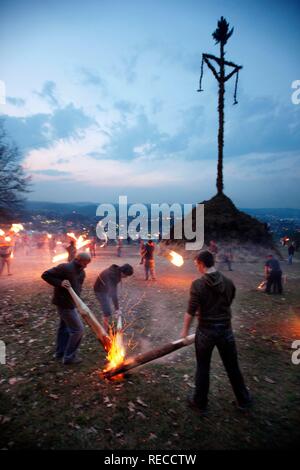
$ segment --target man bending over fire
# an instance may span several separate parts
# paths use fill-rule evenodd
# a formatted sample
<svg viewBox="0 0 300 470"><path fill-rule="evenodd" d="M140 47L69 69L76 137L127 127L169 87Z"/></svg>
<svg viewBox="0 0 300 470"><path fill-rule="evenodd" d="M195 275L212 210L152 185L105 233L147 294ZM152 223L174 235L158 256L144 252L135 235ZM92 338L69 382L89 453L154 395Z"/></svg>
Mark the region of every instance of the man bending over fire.
<svg viewBox="0 0 300 470"><path fill-rule="evenodd" d="M121 314L121 312L119 308L119 304L117 288L122 278L130 277L133 273L133 269L131 265L127 264L120 266L113 264L108 268L102 271L98 276L94 285L94 291L102 309L104 317L103 324L105 330L108 331L109 329L109 321L111 317L112 313L112 303L115 309L115 315L117 316Z"/></svg>
<svg viewBox="0 0 300 470"><path fill-rule="evenodd" d="M184 323L181 336L185 338L188 334L190 326L195 315L199 316L195 339L197 366L195 382L195 391L193 396L188 398L188 405L199 412L205 414L207 410L209 386L209 378L211 357L214 347L217 346L219 352L237 400L237 407L242 410L249 408L252 403L250 395L244 383L243 377L239 367L236 345L231 325L231 310L230 306L235 296L235 287L232 281L216 270L214 266L214 255L208 251L203 251L196 256L195 263L202 277L194 281L191 286L188 310L184 317Z"/></svg>
<svg viewBox="0 0 300 470"><path fill-rule="evenodd" d="M55 355L56 359L62 359L63 364L76 364L82 362L76 355L82 338L84 329L81 318L67 289L70 285L79 296L80 294L85 277L84 270L92 259L88 253L84 252L78 253L73 261L61 264L46 271L42 274L41 278L54 287L54 294L52 303L56 305L60 320L57 336L56 354Z"/></svg>

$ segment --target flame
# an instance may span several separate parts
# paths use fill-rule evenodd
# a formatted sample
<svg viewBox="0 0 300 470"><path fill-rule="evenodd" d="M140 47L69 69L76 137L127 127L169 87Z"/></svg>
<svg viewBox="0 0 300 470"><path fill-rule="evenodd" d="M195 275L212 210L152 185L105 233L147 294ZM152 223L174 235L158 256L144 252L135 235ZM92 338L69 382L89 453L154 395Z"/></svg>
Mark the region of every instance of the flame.
<svg viewBox="0 0 300 470"><path fill-rule="evenodd" d="M184 263L183 257L174 251L171 250L169 254L170 254L171 258L171 260L170 260L174 265L179 267L183 265Z"/></svg>
<svg viewBox="0 0 300 470"><path fill-rule="evenodd" d="M5 234L5 233L1 228L0 230L0 236L4 236Z"/></svg>
<svg viewBox="0 0 300 470"><path fill-rule="evenodd" d="M83 235L81 235L77 238L73 232L69 232L71 233L67 233L67 236L71 238L75 241L76 249L78 250L89 244L92 241L88 239L85 239ZM66 260L68 257L68 252L57 255L56 255L52 258L52 262L54 263L59 261ZM63 242L57 242L57 244L61 244ZM87 249L85 250L89 252L89 248L85 248Z"/></svg>
<svg viewBox="0 0 300 470"><path fill-rule="evenodd" d="M12 250L10 257L12 260L14 258L14 254Z"/></svg>
<svg viewBox="0 0 300 470"><path fill-rule="evenodd" d="M12 240L10 236L6 236L5 239L5 241L10 242Z"/></svg>
<svg viewBox="0 0 300 470"><path fill-rule="evenodd" d="M108 364L106 369L104 370L109 370L113 368L117 367L123 363L125 356L125 350L123 342L123 334L121 331L113 332L113 330L111 330L109 334L109 336L111 343L110 348L108 352L107 357Z"/></svg>
<svg viewBox="0 0 300 470"><path fill-rule="evenodd" d="M49 234L48 232L47 237L49 239L53 238L52 237L52 234Z"/></svg>
<svg viewBox="0 0 300 470"><path fill-rule="evenodd" d="M54 263L64 260L68 258L68 253L61 253L63 254L56 255L52 258L52 262Z"/></svg>
<svg viewBox="0 0 300 470"><path fill-rule="evenodd" d="M258 290L263 290L264 289L266 285L266 281L265 280L261 282L257 287Z"/></svg>
<svg viewBox="0 0 300 470"><path fill-rule="evenodd" d="M11 229L10 227L10 231L15 232L13 233L18 233L19 231L24 230L24 228L22 224L12 224Z"/></svg>

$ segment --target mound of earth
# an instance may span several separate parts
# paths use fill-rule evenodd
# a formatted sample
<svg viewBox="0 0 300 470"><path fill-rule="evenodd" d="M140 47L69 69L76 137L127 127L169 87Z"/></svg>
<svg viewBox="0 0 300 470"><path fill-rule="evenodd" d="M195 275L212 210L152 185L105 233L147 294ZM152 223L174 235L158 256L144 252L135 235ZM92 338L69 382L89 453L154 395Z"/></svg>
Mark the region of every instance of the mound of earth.
<svg viewBox="0 0 300 470"><path fill-rule="evenodd" d="M245 243L250 242L254 244L258 244L265 247L273 247L272 235L268 230L267 224L261 222L247 214L237 209L233 202L225 194L218 194L209 200L201 203L204 204L204 240L207 245L210 240L230 242L234 240L238 242ZM165 242L166 244L175 243L179 245L185 243L186 239L178 240L174 237L174 227L171 227L170 239ZM195 229L195 219L196 209L194 208L192 213L193 229Z"/></svg>

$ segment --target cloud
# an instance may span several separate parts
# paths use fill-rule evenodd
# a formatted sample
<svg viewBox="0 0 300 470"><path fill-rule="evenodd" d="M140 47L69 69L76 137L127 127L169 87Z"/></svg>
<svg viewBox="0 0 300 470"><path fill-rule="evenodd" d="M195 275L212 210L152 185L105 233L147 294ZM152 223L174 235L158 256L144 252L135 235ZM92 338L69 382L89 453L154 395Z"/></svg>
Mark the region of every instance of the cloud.
<svg viewBox="0 0 300 470"><path fill-rule="evenodd" d="M68 138L77 136L80 131L87 128L97 122L89 116L85 114L82 108L75 108L74 104L71 103L63 108L59 108L53 113L49 119L49 124L52 130L52 137L55 139Z"/></svg>
<svg viewBox="0 0 300 470"><path fill-rule="evenodd" d="M54 107L58 107L59 105L59 100L58 100L56 95L57 91L56 85L54 81L49 80L44 83L41 91L40 92L36 91L34 93L38 96L47 101L50 106Z"/></svg>
<svg viewBox="0 0 300 470"><path fill-rule="evenodd" d="M51 113L41 113L30 115L25 117L5 116L5 126L9 135L13 138L17 145L25 152L33 148L49 147L56 139L67 139L71 137L79 136L81 131L96 123L90 116L86 115L82 108L77 108L71 103L70 103L62 108L57 108Z"/></svg>
<svg viewBox="0 0 300 470"><path fill-rule="evenodd" d="M62 171L54 169L48 169L44 170L36 170L32 171L32 173L37 174L49 176L64 176L71 175L71 173L70 172Z"/></svg>
<svg viewBox="0 0 300 470"><path fill-rule="evenodd" d="M18 107L23 107L25 104L25 100L21 98L17 97L12 97L8 96L6 99L7 102L12 105Z"/></svg>
<svg viewBox="0 0 300 470"><path fill-rule="evenodd" d="M125 58L122 59L122 64L123 74L128 84L132 84L136 81L137 77L137 73L136 70L139 57L139 55L142 52L138 51L134 53Z"/></svg>
<svg viewBox="0 0 300 470"><path fill-rule="evenodd" d="M106 83L104 79L94 70L84 67L80 67L78 70L81 77L80 83L83 85L87 85L98 86L105 90L106 86Z"/></svg>
<svg viewBox="0 0 300 470"><path fill-rule="evenodd" d="M114 103L114 107L120 111L124 113L133 113L136 108L136 105L133 103L129 101L125 100L119 100Z"/></svg>
<svg viewBox="0 0 300 470"><path fill-rule="evenodd" d="M256 152L267 152L294 151L300 149L300 108L289 103L283 105L268 97L251 98L242 96L239 105L233 109L228 107L226 112L227 118L227 122L225 125L225 151L227 155L237 155Z"/></svg>

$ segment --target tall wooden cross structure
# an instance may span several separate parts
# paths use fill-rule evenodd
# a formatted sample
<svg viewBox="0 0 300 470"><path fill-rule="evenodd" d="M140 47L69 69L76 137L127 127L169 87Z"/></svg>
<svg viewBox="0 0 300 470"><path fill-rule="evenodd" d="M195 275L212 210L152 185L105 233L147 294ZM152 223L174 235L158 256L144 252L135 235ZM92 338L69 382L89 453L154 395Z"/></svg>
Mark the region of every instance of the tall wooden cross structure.
<svg viewBox="0 0 300 470"><path fill-rule="evenodd" d="M201 72L198 92L203 91L202 87L203 69L204 63L210 68L219 85L218 107L219 119L218 142L218 156L217 179L216 183L218 194L222 194L224 186L223 181L223 159L224 137L224 106L225 84L232 76L236 75L235 89L234 94L234 104L238 104L236 99L237 93L238 75L242 67L232 62L225 60L225 54L224 47L233 32L234 27L229 31L229 24L223 16L218 22L217 28L212 35L216 42L216 44L220 43L220 58L213 55L204 53L202 55ZM225 66L233 68L226 76ZM215 69L215 62L219 67L219 72Z"/></svg>

